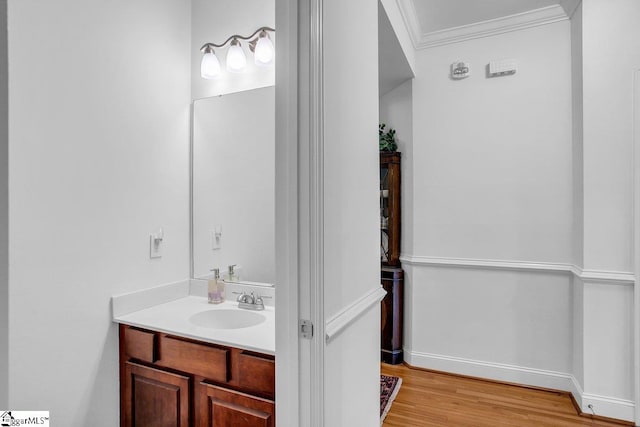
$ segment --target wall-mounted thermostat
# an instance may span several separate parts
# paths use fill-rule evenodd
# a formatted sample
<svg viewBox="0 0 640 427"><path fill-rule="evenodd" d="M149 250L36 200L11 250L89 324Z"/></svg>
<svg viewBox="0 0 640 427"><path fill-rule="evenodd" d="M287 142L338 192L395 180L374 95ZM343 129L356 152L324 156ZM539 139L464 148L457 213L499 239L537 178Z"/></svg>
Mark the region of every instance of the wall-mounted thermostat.
<svg viewBox="0 0 640 427"><path fill-rule="evenodd" d="M514 59L505 59L503 60L491 61L489 64L489 76L492 77L500 76L509 75L515 74L517 70L517 61Z"/></svg>
<svg viewBox="0 0 640 427"><path fill-rule="evenodd" d="M456 79L464 79L470 75L470 67L468 63L461 61L456 61L451 64L451 78Z"/></svg>

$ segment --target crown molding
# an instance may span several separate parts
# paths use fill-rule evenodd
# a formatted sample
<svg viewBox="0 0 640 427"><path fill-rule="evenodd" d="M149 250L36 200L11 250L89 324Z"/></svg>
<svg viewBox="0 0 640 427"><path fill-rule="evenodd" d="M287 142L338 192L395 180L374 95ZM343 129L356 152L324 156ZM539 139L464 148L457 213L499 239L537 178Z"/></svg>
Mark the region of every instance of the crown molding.
<svg viewBox="0 0 640 427"><path fill-rule="evenodd" d="M420 24L417 18L417 14L415 8L413 0L396 0L396 2L400 11L402 18L407 29L413 45L416 50L421 40L422 32Z"/></svg>
<svg viewBox="0 0 640 427"><path fill-rule="evenodd" d="M572 19L578 7L582 2L582 0L560 0L560 3L565 10L566 13L570 19Z"/></svg>
<svg viewBox="0 0 640 427"><path fill-rule="evenodd" d="M508 16L432 32L423 33L418 20L414 5L414 0L397 0L403 18L411 36L412 42L417 50L430 48L475 39L487 37L567 20L569 17L562 6L554 5Z"/></svg>

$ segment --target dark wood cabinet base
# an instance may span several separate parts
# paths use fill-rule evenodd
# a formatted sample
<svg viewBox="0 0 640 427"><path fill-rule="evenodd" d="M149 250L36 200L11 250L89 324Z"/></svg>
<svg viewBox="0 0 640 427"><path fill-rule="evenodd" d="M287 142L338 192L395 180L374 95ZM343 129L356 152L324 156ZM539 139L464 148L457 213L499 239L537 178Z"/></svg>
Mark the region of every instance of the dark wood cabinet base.
<svg viewBox="0 0 640 427"><path fill-rule="evenodd" d="M274 356L222 345L201 342L120 324L121 427L141 427L160 426L183 427L275 427L275 360Z"/></svg>
<svg viewBox="0 0 640 427"><path fill-rule="evenodd" d="M381 352L381 361L388 364L395 365L403 363L404 359L403 350L391 351L382 349Z"/></svg>
<svg viewBox="0 0 640 427"><path fill-rule="evenodd" d="M403 269L395 267L383 267L381 270L381 276L383 288L387 293L381 302L381 360L386 363L393 364L398 364L403 362L403 302L404 300Z"/></svg>

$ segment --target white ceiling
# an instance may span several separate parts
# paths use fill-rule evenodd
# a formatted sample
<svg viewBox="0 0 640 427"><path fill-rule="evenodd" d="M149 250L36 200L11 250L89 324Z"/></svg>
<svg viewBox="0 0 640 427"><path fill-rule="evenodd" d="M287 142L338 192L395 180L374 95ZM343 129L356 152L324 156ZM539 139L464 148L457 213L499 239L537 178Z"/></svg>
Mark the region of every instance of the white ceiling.
<svg viewBox="0 0 640 427"><path fill-rule="evenodd" d="M413 4L417 21L423 34L477 23L494 19L501 18L551 6L562 5L568 14L572 13L579 0L411 0Z"/></svg>

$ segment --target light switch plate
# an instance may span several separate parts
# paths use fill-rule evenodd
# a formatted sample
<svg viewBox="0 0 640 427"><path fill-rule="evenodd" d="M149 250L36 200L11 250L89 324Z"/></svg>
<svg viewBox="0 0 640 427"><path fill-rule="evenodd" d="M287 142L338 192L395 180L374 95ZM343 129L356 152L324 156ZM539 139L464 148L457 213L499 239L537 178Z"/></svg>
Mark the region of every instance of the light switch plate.
<svg viewBox="0 0 640 427"><path fill-rule="evenodd" d="M161 258L162 256L162 249L163 241L162 239L158 239L157 240L156 235L151 234L150 237L150 258L152 259L157 258Z"/></svg>
<svg viewBox="0 0 640 427"><path fill-rule="evenodd" d="M211 242L211 249L213 250L217 250L221 248L222 229L222 225L215 225L214 230L211 230L210 234Z"/></svg>
<svg viewBox="0 0 640 427"><path fill-rule="evenodd" d="M220 244L221 236L214 231L212 231L210 232L211 242L211 249L214 250L220 249Z"/></svg>
<svg viewBox="0 0 640 427"><path fill-rule="evenodd" d="M217 233L213 230L211 230L211 250L215 250L220 249L220 242L222 239L222 235L221 233Z"/></svg>

